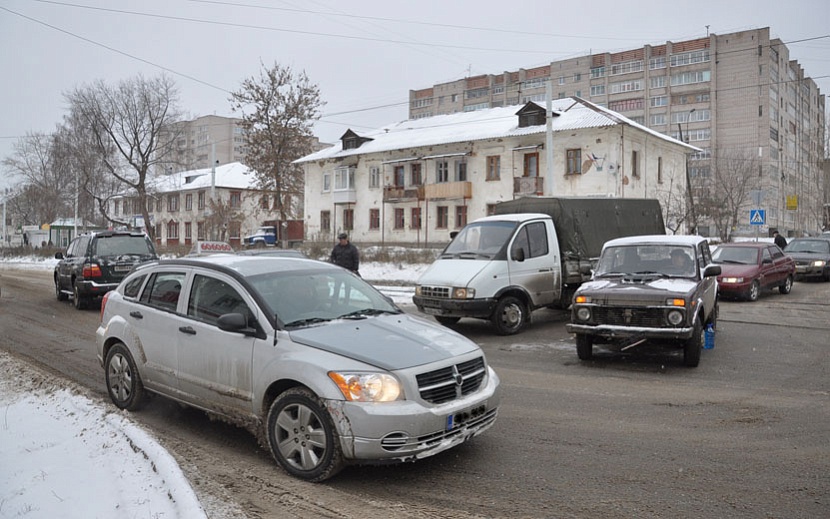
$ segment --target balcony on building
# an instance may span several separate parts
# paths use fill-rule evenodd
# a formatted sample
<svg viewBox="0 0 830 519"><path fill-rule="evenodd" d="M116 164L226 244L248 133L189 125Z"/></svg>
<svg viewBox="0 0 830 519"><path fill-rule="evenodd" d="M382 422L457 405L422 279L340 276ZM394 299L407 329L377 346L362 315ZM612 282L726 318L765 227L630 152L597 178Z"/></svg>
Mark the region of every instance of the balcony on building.
<svg viewBox="0 0 830 519"><path fill-rule="evenodd" d="M453 182L446 182L424 185L424 197L427 199L470 199L472 196L472 183L469 181L457 181Z"/></svg>
<svg viewBox="0 0 830 519"><path fill-rule="evenodd" d="M416 201L424 199L424 186L415 186L408 188L397 186L384 186L383 201L388 203Z"/></svg>
<svg viewBox="0 0 830 519"><path fill-rule="evenodd" d="M527 177L514 177L514 187L513 191L514 195L543 195L544 183L544 177L535 177L529 176Z"/></svg>
<svg viewBox="0 0 830 519"><path fill-rule="evenodd" d="M354 203L357 201L357 197L356 190L352 188L345 188L343 189L334 189L332 192L333 200L335 204L345 204Z"/></svg>

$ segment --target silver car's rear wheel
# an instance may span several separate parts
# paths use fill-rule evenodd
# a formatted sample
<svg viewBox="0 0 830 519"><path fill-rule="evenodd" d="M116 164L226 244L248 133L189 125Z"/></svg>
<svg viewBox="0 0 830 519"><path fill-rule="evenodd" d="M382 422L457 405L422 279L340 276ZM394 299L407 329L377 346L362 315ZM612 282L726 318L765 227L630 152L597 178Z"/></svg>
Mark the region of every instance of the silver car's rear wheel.
<svg viewBox="0 0 830 519"><path fill-rule="evenodd" d="M114 404L119 408L134 411L143 406L146 396L139 372L132 357L124 344L118 343L109 350L105 364L105 375L107 391Z"/></svg>
<svg viewBox="0 0 830 519"><path fill-rule="evenodd" d="M269 410L267 422L267 435L270 448L275 459L286 471L297 477L314 482L323 481L333 476L342 469L344 462L340 442L333 423L321 400L306 388L298 387L287 390L277 397Z"/></svg>

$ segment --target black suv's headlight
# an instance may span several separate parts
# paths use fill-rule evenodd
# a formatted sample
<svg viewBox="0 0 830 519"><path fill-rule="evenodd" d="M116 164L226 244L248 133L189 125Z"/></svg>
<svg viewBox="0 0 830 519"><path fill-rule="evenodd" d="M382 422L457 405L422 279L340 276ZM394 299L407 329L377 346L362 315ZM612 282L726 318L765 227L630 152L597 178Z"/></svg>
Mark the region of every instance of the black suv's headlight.
<svg viewBox="0 0 830 519"><path fill-rule="evenodd" d="M586 307L578 307L576 310L576 318L581 321L586 321L590 320L591 316L591 312L590 308Z"/></svg>
<svg viewBox="0 0 830 519"><path fill-rule="evenodd" d="M677 326L683 322L685 315L684 311L680 310L670 310L667 315L667 320L672 326Z"/></svg>

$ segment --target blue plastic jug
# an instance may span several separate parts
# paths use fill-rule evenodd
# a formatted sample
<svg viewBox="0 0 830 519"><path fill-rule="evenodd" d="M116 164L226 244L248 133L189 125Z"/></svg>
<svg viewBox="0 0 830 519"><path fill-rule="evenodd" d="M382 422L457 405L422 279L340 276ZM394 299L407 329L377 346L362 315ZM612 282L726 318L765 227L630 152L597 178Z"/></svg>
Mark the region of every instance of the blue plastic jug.
<svg viewBox="0 0 830 519"><path fill-rule="evenodd" d="M704 336L704 349L713 349L715 344L715 331L712 324L708 324L705 329Z"/></svg>

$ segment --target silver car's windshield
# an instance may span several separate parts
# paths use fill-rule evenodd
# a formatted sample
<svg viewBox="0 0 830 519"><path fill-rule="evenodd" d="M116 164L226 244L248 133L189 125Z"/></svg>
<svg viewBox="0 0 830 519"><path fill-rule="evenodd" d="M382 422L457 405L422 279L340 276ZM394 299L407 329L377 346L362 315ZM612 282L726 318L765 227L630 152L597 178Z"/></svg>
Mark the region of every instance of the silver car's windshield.
<svg viewBox="0 0 830 519"><path fill-rule="evenodd" d="M332 269L322 273L318 271L297 271L286 273L271 273L250 277L250 283L266 302L269 307L266 311L271 311L288 328L306 326L341 318L350 319L359 319L386 313L400 313L399 309L372 286L345 270Z"/></svg>
<svg viewBox="0 0 830 519"><path fill-rule="evenodd" d="M694 257L694 248L690 246L663 244L638 244L612 247L606 247L603 251L594 274L596 278L630 275L655 275L663 277L681 277L692 278L697 276Z"/></svg>
<svg viewBox="0 0 830 519"><path fill-rule="evenodd" d="M449 258L488 259L493 257L502 249L517 226L517 222L501 221L468 224L459 233L447 247L441 257Z"/></svg>

